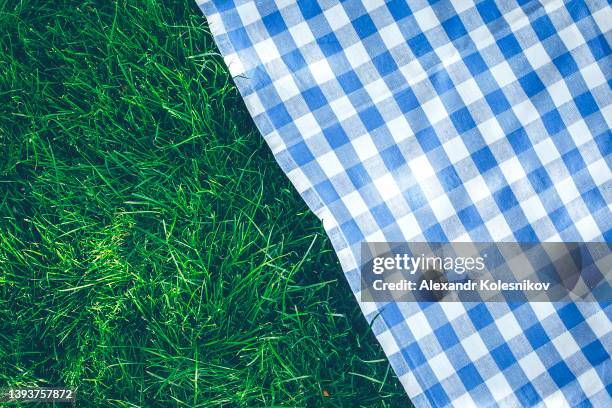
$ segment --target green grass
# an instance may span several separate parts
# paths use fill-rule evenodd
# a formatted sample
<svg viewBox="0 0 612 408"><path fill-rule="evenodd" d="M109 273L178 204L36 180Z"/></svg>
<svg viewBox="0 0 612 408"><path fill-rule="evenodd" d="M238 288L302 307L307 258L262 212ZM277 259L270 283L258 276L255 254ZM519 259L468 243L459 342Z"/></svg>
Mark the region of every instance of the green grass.
<svg viewBox="0 0 612 408"><path fill-rule="evenodd" d="M0 1L0 386L65 386L79 389L79 406L404 406L409 403L357 306L319 221L309 212L275 162L252 123L193 0L49 1Z"/></svg>

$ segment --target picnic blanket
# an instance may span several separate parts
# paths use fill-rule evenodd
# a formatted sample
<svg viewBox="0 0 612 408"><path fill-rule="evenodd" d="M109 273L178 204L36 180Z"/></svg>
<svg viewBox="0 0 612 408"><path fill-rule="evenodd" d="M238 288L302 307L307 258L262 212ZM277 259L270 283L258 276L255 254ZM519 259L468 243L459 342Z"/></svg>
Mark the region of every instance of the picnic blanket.
<svg viewBox="0 0 612 408"><path fill-rule="evenodd" d="M496 0L288 1L198 0L213 35L249 111L284 172L312 210L321 219L364 314L415 407L472 406L612 406L611 326L609 302L453 302L360 302L360 242L499 242L612 241L610 152L612 111L610 44L612 12L606 0Z"/></svg>

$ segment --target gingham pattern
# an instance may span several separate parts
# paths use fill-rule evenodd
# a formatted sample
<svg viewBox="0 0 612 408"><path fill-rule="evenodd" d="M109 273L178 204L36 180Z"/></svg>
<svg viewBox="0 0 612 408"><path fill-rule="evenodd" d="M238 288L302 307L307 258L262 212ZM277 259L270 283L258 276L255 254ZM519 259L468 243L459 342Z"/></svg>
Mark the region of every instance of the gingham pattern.
<svg viewBox="0 0 612 408"><path fill-rule="evenodd" d="M387 1L217 1L201 3L213 34L253 118L281 166L312 210L322 219L350 284L359 300L359 246L361 241L612 241L610 150L611 146L610 36L612 13L605 0L544 1ZM586 303L476 303L472 304L360 303L363 311L407 392L416 406L611 406L610 389L612 368L610 364L611 330L609 304Z"/></svg>

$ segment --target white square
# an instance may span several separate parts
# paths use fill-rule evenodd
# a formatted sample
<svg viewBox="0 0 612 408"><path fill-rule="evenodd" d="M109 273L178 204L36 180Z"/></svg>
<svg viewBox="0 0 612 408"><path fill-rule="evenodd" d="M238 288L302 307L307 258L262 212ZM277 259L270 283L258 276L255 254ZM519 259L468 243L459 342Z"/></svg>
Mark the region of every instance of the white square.
<svg viewBox="0 0 612 408"><path fill-rule="evenodd" d="M323 59L310 64L309 67L311 73L316 82L320 85L325 83L329 81L334 78L334 73L327 61L327 60Z"/></svg>
<svg viewBox="0 0 612 408"><path fill-rule="evenodd" d="M275 155L283 151L287 148L283 140L276 130L272 132L265 136L265 139L273 153Z"/></svg>
<svg viewBox="0 0 612 408"><path fill-rule="evenodd" d="M522 28L529 24L529 19L523 11L521 7L516 7L509 11L504 13L503 16L512 29L512 32L518 32Z"/></svg>
<svg viewBox="0 0 612 408"><path fill-rule="evenodd" d="M368 211L368 208L358 191L354 191L341 198L343 202L352 216L354 218Z"/></svg>
<svg viewBox="0 0 612 408"><path fill-rule="evenodd" d="M364 46L362 42L359 41L354 44L350 46L345 49L345 55L350 64L352 68L356 68L366 63L370 62L371 59Z"/></svg>
<svg viewBox="0 0 612 408"><path fill-rule="evenodd" d="M458 302L454 302L444 303L439 303L444 312L446 316L448 321L451 322L457 318L466 314L465 308L462 303Z"/></svg>
<svg viewBox="0 0 612 408"><path fill-rule="evenodd" d="M479 124L478 127L486 143L490 146L497 141L505 138L505 133L501 127L496 117L492 117L486 121Z"/></svg>
<svg viewBox="0 0 612 408"><path fill-rule="evenodd" d="M530 99L526 99L520 103L513 106L512 108L515 114L523 126L526 126L534 121L540 117L539 113L533 104Z"/></svg>
<svg viewBox="0 0 612 408"><path fill-rule="evenodd" d="M534 70L536 70L545 65L551 62L551 60L548 54L540 42L537 42L536 44L523 51Z"/></svg>
<svg viewBox="0 0 612 408"><path fill-rule="evenodd" d="M469 393L465 393L460 396L452 400L452 406L458 407L473 408L477 408L478 406L477 405Z"/></svg>
<svg viewBox="0 0 612 408"><path fill-rule="evenodd" d="M456 86L456 89L459 94L464 102L466 106L472 104L472 103L482 99L484 97L479 87L474 79L471 76L470 78Z"/></svg>
<svg viewBox="0 0 612 408"><path fill-rule="evenodd" d="M464 187L474 203L477 203L483 199L491 196L491 193L484 179L481 175L478 175L464 183Z"/></svg>
<svg viewBox="0 0 612 408"><path fill-rule="evenodd" d="M458 14L473 7L474 5L472 1L466 0L451 0L451 3L455 12Z"/></svg>
<svg viewBox="0 0 612 408"><path fill-rule="evenodd" d="M440 25L440 23L432 8L427 6L422 9L414 13L414 16L418 23L418 24L423 32L436 27Z"/></svg>
<svg viewBox="0 0 612 408"><path fill-rule="evenodd" d="M280 58L280 55L274 41L270 38L267 39L262 41L254 44L254 48L261 62L265 64Z"/></svg>
<svg viewBox="0 0 612 408"><path fill-rule="evenodd" d="M588 398L604 390L604 386L598 374L594 368L591 368L577 378L582 390L586 396Z"/></svg>
<svg viewBox="0 0 612 408"><path fill-rule="evenodd" d="M416 379L412 371L408 371L407 373L399 377L399 381L403 386L408 394L408 395L413 396L421 395L423 391L419 383Z"/></svg>
<svg viewBox="0 0 612 408"><path fill-rule="evenodd" d="M339 121L343 121L358 114L349 98L345 95L341 96L341 97L331 101L329 105Z"/></svg>
<svg viewBox="0 0 612 408"><path fill-rule="evenodd" d="M507 341L512 339L522 333L524 333L520 326L513 313L509 312L499 318L497 318L495 322L503 338Z"/></svg>
<svg viewBox="0 0 612 408"><path fill-rule="evenodd" d="M494 78L501 88L502 88L512 83L518 81L507 61L502 61L500 64L496 65L490 69L490 71Z"/></svg>
<svg viewBox="0 0 612 408"><path fill-rule="evenodd" d="M543 406L547 408L570 408L567 399L564 395L560 389L547 396L542 400Z"/></svg>
<svg viewBox="0 0 612 408"><path fill-rule="evenodd" d="M370 13L375 10L382 6L385 4L384 0L370 0L362 3L367 12Z"/></svg>
<svg viewBox="0 0 612 408"><path fill-rule="evenodd" d="M456 211L454 207L448 198L444 193L429 203L431 209L438 221L442 221L445 220L456 213Z"/></svg>
<svg viewBox="0 0 612 408"><path fill-rule="evenodd" d="M298 167L287 173L287 176L293 184L296 189L300 194L307 190L310 186L308 179L302 171L301 168Z"/></svg>
<svg viewBox="0 0 612 408"><path fill-rule="evenodd" d="M379 78L363 86L366 92L367 92L373 103L377 103L388 98L392 96L392 93L382 78Z"/></svg>
<svg viewBox="0 0 612 408"><path fill-rule="evenodd" d="M546 371L546 370L536 352L532 352L527 355L519 360L518 362L526 376L531 382L540 375Z"/></svg>
<svg viewBox="0 0 612 408"><path fill-rule="evenodd" d="M486 384L493 397L494 400L499 402L509 395L513 393L513 389L512 388L507 381L503 372L500 372L495 375L491 377L486 380Z"/></svg>
<svg viewBox="0 0 612 408"><path fill-rule="evenodd" d="M344 9L344 7L340 4L338 4L325 10L324 13L326 19L332 30L332 31L336 31L342 27L350 23L350 21Z"/></svg>
<svg viewBox="0 0 612 408"><path fill-rule="evenodd" d="M224 57L224 61L229 70L232 77L236 77L245 73L245 69L240 59L237 54L229 54Z"/></svg>
<svg viewBox="0 0 612 408"><path fill-rule="evenodd" d="M589 89L594 89L603 84L606 83L606 80L598 64L599 63L594 63L584 68L581 68L581 73L582 77L585 81Z"/></svg>
<svg viewBox="0 0 612 408"><path fill-rule="evenodd" d="M427 79L428 77L421 64L418 58L415 58L405 65L400 66L400 70L406 81L410 86L414 86Z"/></svg>
<svg viewBox="0 0 612 408"><path fill-rule="evenodd" d="M443 351L442 352L429 360L428 364L436 376L439 382L449 377L454 374L455 370Z"/></svg>
<svg viewBox="0 0 612 408"><path fill-rule="evenodd" d="M556 311L551 302L534 302L530 304L530 305L534 313L538 318L539 321L541 322L550 316L556 313Z"/></svg>
<svg viewBox="0 0 612 408"><path fill-rule="evenodd" d="M381 345L387 356L391 356L399 352L400 350L395 339L390 331L385 331L377 335L377 338Z"/></svg>
<svg viewBox="0 0 612 408"><path fill-rule="evenodd" d="M572 100L571 94L564 80L560 80L549 86L547 89L556 107L560 107L566 103Z"/></svg>
<svg viewBox="0 0 612 408"><path fill-rule="evenodd" d="M432 125L442 120L448 116L448 114L440 98L436 96L435 97L421 105L421 107L425 113L429 121Z"/></svg>
<svg viewBox="0 0 612 408"><path fill-rule="evenodd" d="M539 143L534 146L534 149L536 153L543 165L546 165L560 158L560 155L556 147L550 138L546 138Z"/></svg>
<svg viewBox="0 0 612 408"><path fill-rule="evenodd" d="M604 7L599 10L593 13L592 16L599 28L602 33L608 33L612 28L612 10L608 7Z"/></svg>
<svg viewBox="0 0 612 408"><path fill-rule="evenodd" d="M438 46L435 50L435 52L442 62L445 67L448 67L461 59L460 54L454 46L452 42L451 42Z"/></svg>
<svg viewBox="0 0 612 408"><path fill-rule="evenodd" d="M334 151L330 151L322 155L316 159L322 169L329 178L341 173L345 170Z"/></svg>
<svg viewBox="0 0 612 408"><path fill-rule="evenodd" d="M527 177L523 167L519 160L516 156L512 156L511 158L501 163L500 163L499 167L509 185L519 180L525 179Z"/></svg>
<svg viewBox="0 0 612 408"><path fill-rule="evenodd" d="M452 164L455 164L464 159L469 157L469 153L464 143L461 138L458 136L444 143L443 147Z"/></svg>
<svg viewBox="0 0 612 408"><path fill-rule="evenodd" d="M396 182L391 174L388 173L383 176L379 178L374 180L374 184L384 201L387 201L402 194Z"/></svg>
<svg viewBox="0 0 612 408"><path fill-rule="evenodd" d="M469 35L472 39L478 50L482 50L487 47L495 43L495 40L490 31L486 25L482 25L477 28L471 31Z"/></svg>
<svg viewBox="0 0 612 408"><path fill-rule="evenodd" d="M562 202L566 205L570 203L576 199L580 197L580 194L576 187L575 183L571 177L569 177L559 182L555 183L555 188Z"/></svg>
<svg viewBox="0 0 612 408"><path fill-rule="evenodd" d="M475 362L488 353L488 349L484 343L479 333L477 332L461 340L461 344L471 361Z"/></svg>
<svg viewBox="0 0 612 408"><path fill-rule="evenodd" d="M422 312L419 311L414 314L406 319L406 323L412 333L414 337L417 341L431 334L432 333L432 329L428 321Z"/></svg>
<svg viewBox="0 0 612 408"><path fill-rule="evenodd" d="M379 153L369 134L364 135L351 141L351 144L362 162L370 158L375 156Z"/></svg>
<svg viewBox="0 0 612 408"><path fill-rule="evenodd" d="M596 186L601 186L606 183L612 181L612 173L605 160L603 158L588 165L588 170Z"/></svg>
<svg viewBox="0 0 612 408"><path fill-rule="evenodd" d="M591 133L583 119L579 119L579 120L568 127L568 131L572 137L577 147L579 147L586 143L591 141L592 137Z"/></svg>
<svg viewBox="0 0 612 408"><path fill-rule="evenodd" d="M392 49L399 45L405 44L405 40L403 35L399 29L397 24L392 23L378 31L381 37L388 50Z"/></svg>
<svg viewBox="0 0 612 408"><path fill-rule="evenodd" d="M254 2L248 2L240 5L236 7L236 11L237 11L244 26L246 26L257 21L261 20L261 15L256 7Z"/></svg>
<svg viewBox="0 0 612 408"><path fill-rule="evenodd" d="M413 159L408 163L410 168L414 174L418 176L420 180L425 180L434 175L435 175L435 171L427 159L426 155L422 155Z"/></svg>
<svg viewBox="0 0 612 408"><path fill-rule="evenodd" d="M398 143L409 138L414 135L414 134L409 124L403 115L401 115L396 118L392 120L387 123L387 127L393 138Z"/></svg>
<svg viewBox="0 0 612 408"><path fill-rule="evenodd" d="M602 234L597 224L591 215L587 213L587 215L575 223L576 230L580 233L583 241L588 242L593 241L600 238Z"/></svg>
<svg viewBox="0 0 612 408"><path fill-rule="evenodd" d="M509 226L503 214L498 214L497 216L487 221L486 224L487 229L492 238L493 242L501 242L506 239L512 237L512 231Z"/></svg>
<svg viewBox="0 0 612 408"><path fill-rule="evenodd" d="M273 83L276 90L279 95L283 101L287 101L296 95L300 94L300 90L294 80L292 75L287 75L278 79Z"/></svg>
<svg viewBox="0 0 612 408"><path fill-rule="evenodd" d="M265 110L257 92L252 93L244 96L244 100L247 107L252 116L255 117L264 112Z"/></svg>
<svg viewBox="0 0 612 408"><path fill-rule="evenodd" d="M565 360L580 350L580 348L570 333L566 331L562 333L558 336L552 339L554 345L561 358Z"/></svg>
<svg viewBox="0 0 612 408"><path fill-rule="evenodd" d="M559 32L558 34L569 51L574 49L585 43L584 37L582 35L580 31L577 27L576 24L572 24Z"/></svg>
<svg viewBox="0 0 612 408"><path fill-rule="evenodd" d="M410 213L397 220L397 224L400 229L405 240L407 241L416 237L422 233L422 231L413 213Z"/></svg>
<svg viewBox="0 0 612 408"><path fill-rule="evenodd" d="M528 221L532 224L548 215L540 199L536 194L528 199L521 202L520 205Z"/></svg>
<svg viewBox="0 0 612 408"><path fill-rule="evenodd" d="M299 48L316 40L315 39L311 30L309 26L305 21L300 23L289 27L289 31L293 40L296 44L297 48Z"/></svg>
<svg viewBox="0 0 612 408"><path fill-rule="evenodd" d="M316 119L312 113L309 112L298 118L294 119L294 123L297 128L302 135L305 140L317 134L321 133L321 129Z"/></svg>
<svg viewBox="0 0 612 408"><path fill-rule="evenodd" d="M592 331L593 331L596 337L602 338L612 331L609 319L603 311L600 311L587 318L587 323Z"/></svg>

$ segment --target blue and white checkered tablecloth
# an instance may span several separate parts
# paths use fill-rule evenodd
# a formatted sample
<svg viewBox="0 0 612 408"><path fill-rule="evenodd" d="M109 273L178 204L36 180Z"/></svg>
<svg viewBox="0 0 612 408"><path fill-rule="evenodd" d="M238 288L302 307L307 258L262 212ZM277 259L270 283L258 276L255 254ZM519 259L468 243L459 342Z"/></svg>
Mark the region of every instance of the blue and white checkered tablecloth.
<svg viewBox="0 0 612 408"><path fill-rule="evenodd" d="M359 250L361 241L474 241L612 241L611 139L612 104L610 47L612 12L606 0L491 0L329 1L213 0L200 2L213 34L249 110L280 165L309 206L322 220L351 286L359 300ZM359 303L400 380L415 406L591 406L612 407L611 323L609 303Z"/></svg>

